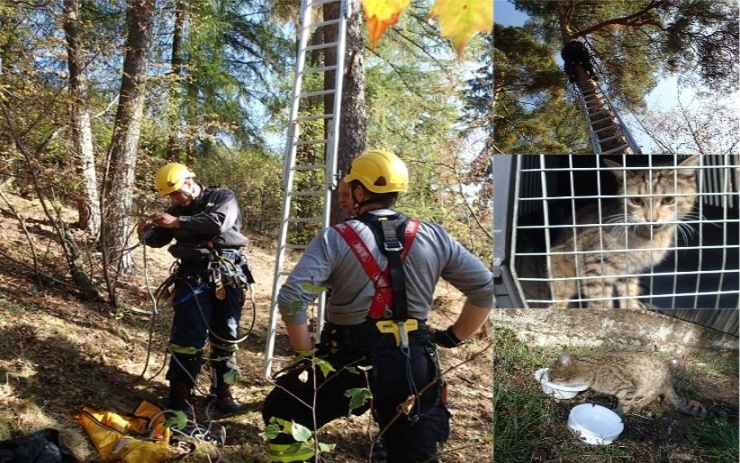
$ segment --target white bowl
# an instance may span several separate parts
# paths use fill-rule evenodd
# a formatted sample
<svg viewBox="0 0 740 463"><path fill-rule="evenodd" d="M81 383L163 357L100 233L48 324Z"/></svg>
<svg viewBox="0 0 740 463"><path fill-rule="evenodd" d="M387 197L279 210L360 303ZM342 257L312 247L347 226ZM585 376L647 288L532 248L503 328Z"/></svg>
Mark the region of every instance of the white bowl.
<svg viewBox="0 0 740 463"><path fill-rule="evenodd" d="M535 377L537 381L541 383L542 391L549 395L550 395L557 399L569 399L575 397L580 392L585 391L589 387L586 385L573 385L571 386L561 385L549 382L548 375L549 368L541 368L535 372Z"/></svg>
<svg viewBox="0 0 740 463"><path fill-rule="evenodd" d="M569 415L568 422L568 426L575 436L587 444L598 445L606 445L611 443L621 434L624 429L624 425L619 415L612 411L602 406L589 403L584 403L573 407Z"/></svg>

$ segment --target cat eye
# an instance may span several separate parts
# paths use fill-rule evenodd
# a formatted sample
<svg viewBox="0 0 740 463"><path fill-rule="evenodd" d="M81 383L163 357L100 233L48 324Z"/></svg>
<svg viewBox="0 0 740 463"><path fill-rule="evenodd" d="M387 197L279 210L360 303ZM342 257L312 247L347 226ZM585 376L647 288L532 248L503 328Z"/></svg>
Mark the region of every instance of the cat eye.
<svg viewBox="0 0 740 463"><path fill-rule="evenodd" d="M665 205L670 205L674 203L675 202L675 198L673 197L666 197L662 199L662 204Z"/></svg>
<svg viewBox="0 0 740 463"><path fill-rule="evenodd" d="M638 206L642 206L644 203L643 199L638 197L630 197L629 200L633 205Z"/></svg>

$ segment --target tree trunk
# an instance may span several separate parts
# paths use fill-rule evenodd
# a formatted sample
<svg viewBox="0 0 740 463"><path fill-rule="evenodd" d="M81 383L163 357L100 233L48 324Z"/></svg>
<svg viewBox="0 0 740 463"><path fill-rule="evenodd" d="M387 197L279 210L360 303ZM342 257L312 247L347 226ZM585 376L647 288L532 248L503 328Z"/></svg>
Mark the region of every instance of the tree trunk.
<svg viewBox="0 0 740 463"><path fill-rule="evenodd" d="M116 264L119 272L128 273L132 270L132 261L127 249L129 245L128 240L131 233L131 224L130 220L132 201L131 197L143 109L148 53L152 39L152 30L155 0L132 0L129 5L127 21L127 39L125 60L123 66L123 74L118 106L109 156L109 167L106 177L105 201L106 205L104 231L108 264Z"/></svg>
<svg viewBox="0 0 740 463"><path fill-rule="evenodd" d="M187 4L189 3L184 0L177 0L175 4L175 18L172 44L171 67L172 80L170 93L171 117L171 122L168 126L171 131L168 142L167 151L169 160L185 161L185 157L184 140L180 129L181 119L181 115L180 110L182 98L182 83L184 76L184 51L183 46L185 26L187 19Z"/></svg>
<svg viewBox="0 0 740 463"><path fill-rule="evenodd" d="M351 13L348 17L347 24L345 58L343 73L343 89L341 97L341 122L339 126L338 141L338 155L337 170L340 175L339 180L348 172L351 162L365 150L366 138L366 118L365 101L364 44L362 10L359 0L347 0L347 6ZM332 198L331 223L337 223L345 219L338 202L337 192L335 191ZM339 18L339 3L324 5L324 14L325 20ZM336 28L327 28L324 39L325 43L336 41L338 32ZM325 89L333 88L335 79L334 72L326 72L324 85ZM326 62L327 66L335 64L337 58L330 47L327 51ZM333 100L331 94L325 98L324 104L327 114L333 112Z"/></svg>
<svg viewBox="0 0 740 463"><path fill-rule="evenodd" d="M70 115L71 135L76 161L76 169L82 180L82 187L79 193L78 205L79 227L86 230L89 237L94 239L99 236L101 225L101 209L98 194L97 178L90 115L87 107L88 95L88 85L85 68L86 68L85 52L82 42L78 15L79 9L79 0L64 0L63 7L63 20L67 43L68 56L70 103Z"/></svg>

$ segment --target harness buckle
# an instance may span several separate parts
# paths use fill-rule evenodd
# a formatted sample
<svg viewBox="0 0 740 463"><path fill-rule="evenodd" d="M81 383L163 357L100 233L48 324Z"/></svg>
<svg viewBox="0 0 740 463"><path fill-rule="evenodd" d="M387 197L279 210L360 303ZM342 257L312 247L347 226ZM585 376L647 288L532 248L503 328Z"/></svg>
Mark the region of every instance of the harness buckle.
<svg viewBox="0 0 740 463"><path fill-rule="evenodd" d="M418 329L418 319L413 319L399 320L383 320L376 322L376 326L381 333L394 335L396 346L405 348L409 346L409 342L408 333Z"/></svg>
<svg viewBox="0 0 740 463"><path fill-rule="evenodd" d="M384 250L390 252L401 252L404 248L402 244L398 241L388 242L390 241L385 241L383 245L384 246Z"/></svg>

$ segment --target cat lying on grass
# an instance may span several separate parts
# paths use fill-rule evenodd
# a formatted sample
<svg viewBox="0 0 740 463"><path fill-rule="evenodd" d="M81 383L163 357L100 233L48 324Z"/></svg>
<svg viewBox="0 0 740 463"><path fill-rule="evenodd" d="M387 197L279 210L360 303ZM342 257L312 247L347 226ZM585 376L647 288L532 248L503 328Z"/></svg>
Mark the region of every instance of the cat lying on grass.
<svg viewBox="0 0 740 463"><path fill-rule="evenodd" d="M704 407L679 397L674 390L670 370L666 362L656 355L648 352L618 352L577 356L571 355L566 345L559 358L548 372L549 382L558 385L586 385L595 392L617 396L618 401L617 412L623 414L640 409L659 397L679 410L689 415L703 418L711 415Z"/></svg>

